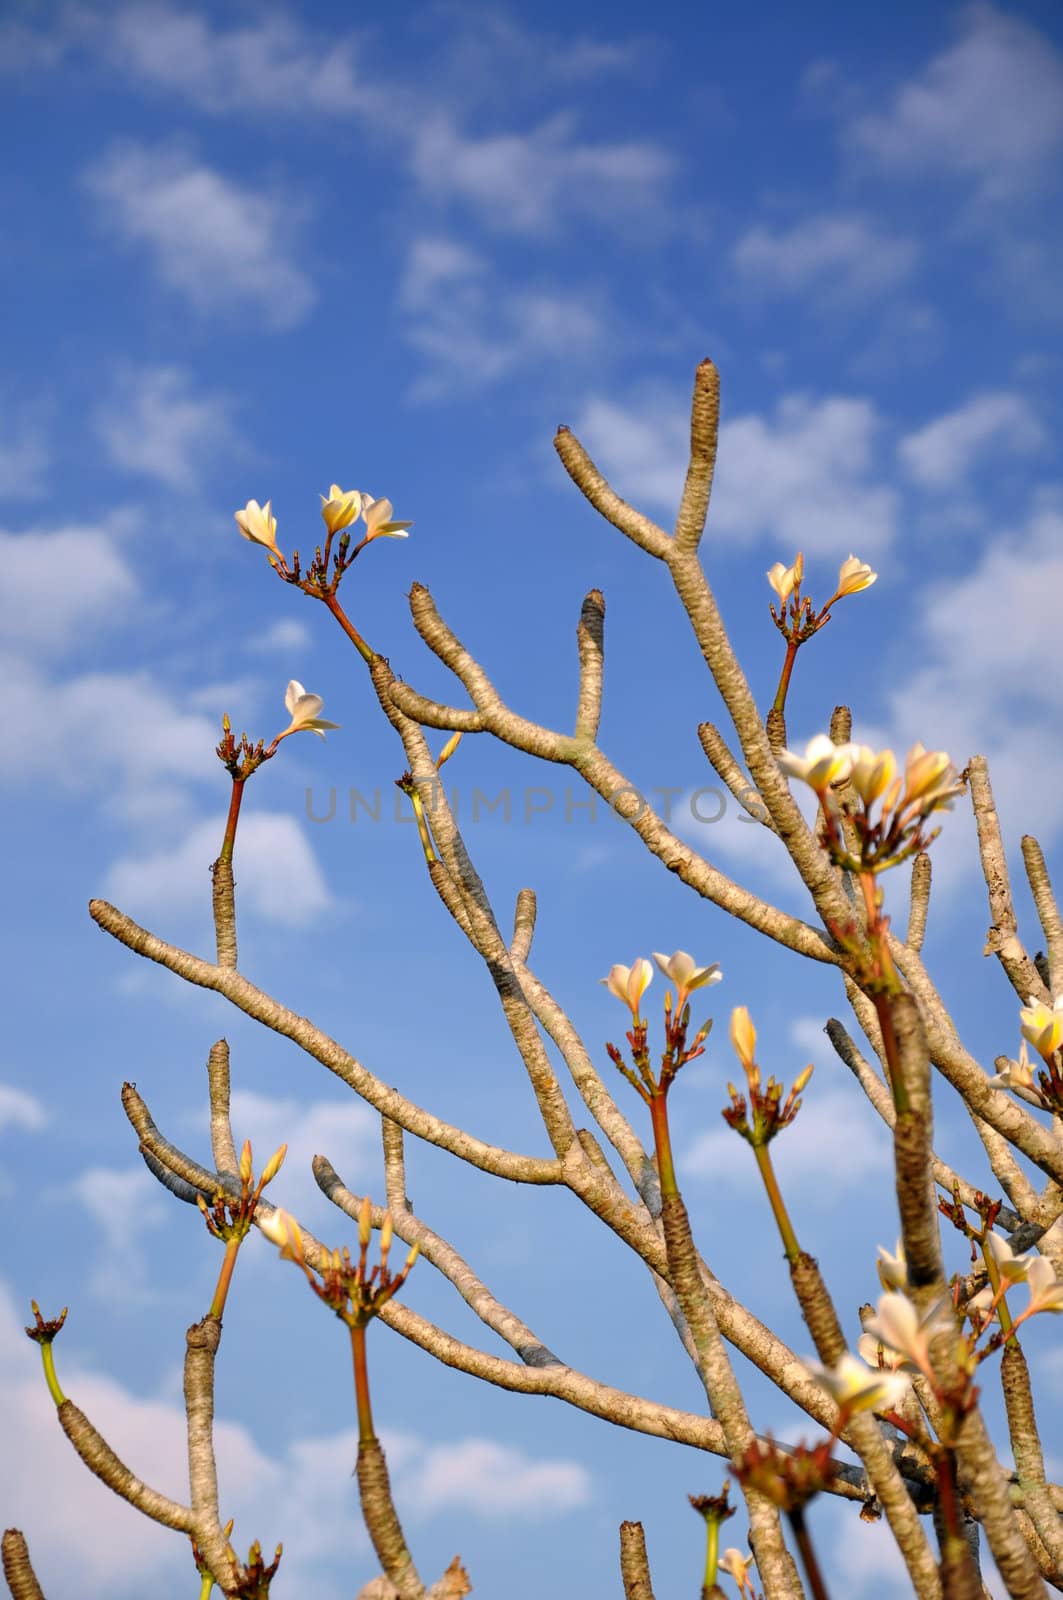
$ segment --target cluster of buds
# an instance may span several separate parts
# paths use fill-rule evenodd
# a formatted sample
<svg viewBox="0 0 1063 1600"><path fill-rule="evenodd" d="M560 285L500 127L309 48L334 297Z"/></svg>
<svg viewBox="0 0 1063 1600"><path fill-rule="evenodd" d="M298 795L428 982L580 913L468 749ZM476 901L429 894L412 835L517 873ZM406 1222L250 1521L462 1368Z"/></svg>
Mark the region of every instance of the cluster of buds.
<svg viewBox="0 0 1063 1600"><path fill-rule="evenodd" d="M299 680L289 681L285 695L285 706L290 718L289 724L275 736L268 747L262 739L253 744L244 732L238 742L233 734L230 720L227 714L223 716L223 736L216 749L217 755L235 781L244 781L262 764L273 757L282 740L300 731L311 731L324 740L326 730L337 730L341 725L320 717L323 701L321 696L306 691Z"/></svg>
<svg viewBox="0 0 1063 1600"><path fill-rule="evenodd" d="M271 1583L278 1569L283 1552L283 1544L277 1544L273 1561L266 1565L260 1543L256 1540L251 1546L246 1564L237 1563L237 1577L235 1587L225 1592L240 1600L268 1600ZM230 1544L229 1552L232 1559L237 1560Z"/></svg>
<svg viewBox="0 0 1063 1600"><path fill-rule="evenodd" d="M285 581L306 586L313 590L334 592L340 579L362 550L375 539L382 537L405 538L411 522L394 520L392 502L385 498L377 499L360 491L343 489L337 484L332 484L328 495L321 495L321 514L326 526L325 547L318 546L305 576L301 575L299 553L295 551L291 567L277 543L277 523L268 500L263 507L254 499L233 515L243 537L264 547L271 564ZM351 548L351 527L360 518L364 521L366 532L357 545ZM334 556L331 544L338 533L340 537Z"/></svg>
<svg viewBox="0 0 1063 1600"><path fill-rule="evenodd" d="M756 1031L746 1007L737 1007L731 1012L730 1039L745 1073L748 1089L748 1102L733 1083L727 1083L732 1105L722 1111L725 1119L754 1149L762 1149L785 1127L793 1121L801 1105L800 1097L815 1070L810 1063L797 1077L784 1101L782 1085L772 1076L763 1088L761 1074L755 1059Z"/></svg>
<svg viewBox="0 0 1063 1600"><path fill-rule="evenodd" d="M1027 1006L1020 1010L1021 1043L1018 1059L1007 1063L994 1080L1000 1086L1018 1090L1025 1096L1058 1116L1063 1113L1063 996L1059 995L1050 1006L1030 995ZM1033 1046L1045 1066L1035 1074L1029 1059L1028 1044Z"/></svg>
<svg viewBox="0 0 1063 1600"><path fill-rule="evenodd" d="M240 1194L239 1199L217 1190L209 1207L202 1195L197 1193L196 1200L210 1235L227 1244L242 1240L250 1230L261 1195L267 1185L276 1177L284 1162L287 1152L287 1145L283 1143L267 1162L258 1180L254 1181L252 1148L249 1140L244 1143L239 1160Z"/></svg>
<svg viewBox="0 0 1063 1600"><path fill-rule="evenodd" d="M773 602L770 612L776 625L788 641L799 643L810 637L829 620L831 607L839 600L868 588L877 580L877 574L866 564L851 554L840 566L836 590L818 613L814 613L811 600L801 594L804 571L803 554L799 552L793 564L788 568L777 561L767 573L767 580L780 601L778 613Z"/></svg>
<svg viewBox="0 0 1063 1600"><path fill-rule="evenodd" d="M828 735L818 734L810 741L803 756L784 749L779 756L779 764L787 774L808 784L816 793L822 809L822 841L836 863L850 872L876 874L927 848L940 830L924 831L924 824L935 811L947 809L964 784L945 751L926 751L920 742L908 752L903 775L899 774L897 758L892 750L877 751L855 743L835 745ZM844 837L839 813L827 800L830 789L846 783L859 804L846 806L846 815L855 833L856 853Z"/></svg>
<svg viewBox="0 0 1063 1600"><path fill-rule="evenodd" d="M655 1075L650 1064L646 1022L640 1015L641 1000L653 977L653 968L647 958L639 958L629 967L617 963L601 982L626 1006L632 1016L632 1027L626 1034L635 1070L627 1066L619 1049L610 1042L606 1048L613 1063L647 1103L660 1096L665 1096L680 1067L704 1053L704 1041L712 1028L711 1020L702 1025L688 1047L687 1036L690 1019L689 996L695 991L721 981L722 975L718 962L700 968L688 952L677 950L669 957L655 951L654 960L660 970L675 986L675 994L669 989L665 996L665 1044L659 1073Z"/></svg>
<svg viewBox="0 0 1063 1600"><path fill-rule="evenodd" d="M372 1205L367 1195L359 1211L359 1259L355 1265L347 1249L327 1251L316 1271L307 1262L301 1230L293 1217L280 1209L259 1220L260 1230L281 1248L281 1258L294 1261L302 1270L315 1293L350 1329L364 1328L403 1285L419 1254L419 1243L412 1245L400 1273L390 1272L388 1261L393 1235L393 1220L390 1212L385 1212L380 1232L380 1262L369 1269L368 1252L372 1234Z"/></svg>
<svg viewBox="0 0 1063 1600"><path fill-rule="evenodd" d="M800 1513L810 1500L833 1485L835 1469L831 1454L834 1441L828 1437L811 1447L801 1443L791 1449L782 1449L769 1434L764 1440L754 1439L734 1466L734 1476L744 1490L755 1490L788 1514Z"/></svg>

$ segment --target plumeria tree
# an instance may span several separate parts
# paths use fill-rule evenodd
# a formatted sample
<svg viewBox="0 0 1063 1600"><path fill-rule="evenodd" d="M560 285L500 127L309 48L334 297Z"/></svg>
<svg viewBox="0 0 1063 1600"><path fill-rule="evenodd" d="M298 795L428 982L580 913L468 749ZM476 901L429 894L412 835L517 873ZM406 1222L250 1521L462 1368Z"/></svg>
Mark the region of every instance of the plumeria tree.
<svg viewBox="0 0 1063 1600"><path fill-rule="evenodd" d="M719 411L718 373L704 361L694 379L689 469L672 532L620 499L566 428L554 440L563 468L594 509L668 574L730 724L702 723L697 735L719 779L755 824L781 840L808 900L807 920L774 906L708 862L647 803L600 745L605 599L593 589L579 614L576 710L572 729L544 727L507 702L419 584L409 594L413 627L463 691L450 705L397 678L342 588L352 565L377 539L408 536L390 501L333 485L320 506L326 534L308 559L282 551L270 501L237 511L239 533L264 549L275 580L319 603L356 649L375 701L399 740L427 885L486 968L539 1112L548 1154L505 1149L445 1121L369 1071L350 1050L257 985L238 963L234 869L246 786L297 732L329 733L321 696L289 682L286 725L271 740L236 738L226 717L217 754L231 781L229 813L213 869L214 956L186 952L99 899L89 908L98 925L129 950L218 995L328 1068L380 1115L382 1167L375 1194L352 1194L323 1152L313 1174L338 1214L326 1240L265 1197L286 1156L283 1146L256 1173L252 1148L233 1139L228 1045L214 1043L208 1061L212 1167L203 1167L159 1130L134 1084L122 1096L145 1163L173 1197L196 1207L223 1255L210 1307L186 1334L189 1500L178 1503L146 1485L63 1391L54 1349L65 1318L34 1311L32 1327L60 1424L87 1467L139 1511L188 1538L200 1595L266 1596L283 1558L234 1548L213 1446L215 1363L239 1251L257 1227L345 1327L351 1348L361 1510L381 1568L362 1600L464 1595L471 1583L460 1559L432 1581L418 1572L375 1429L367 1333L375 1320L437 1361L518 1394L547 1395L629 1430L678 1442L724 1463L722 1492L690 1497L707 1530L700 1592L784 1599L849 1592L816 1536L815 1496L835 1496L888 1525L919 1600L977 1600L987 1551L1008 1594L1024 1600L1063 1588L1063 1489L1046 1476L1042 1428L1022 1340L1031 1320L1063 1309L1063 927L1037 840L1023 840L1023 858L1046 952L1031 956L1018 927L986 762L972 754L960 773L947 754L917 744L904 756L853 742L847 706L799 753L788 748L787 701L800 650L877 577L855 554L842 562L831 596L818 606L806 592L802 555L768 572L784 653L773 703L759 708L733 649L699 553L713 479ZM695 894L753 929L780 952L832 970L852 1020L826 1024L835 1051L892 1139L896 1185L880 1199L896 1251L879 1251L880 1298L860 1310L836 1304L772 1157L815 1085L807 1066L786 1085L758 1052L755 993L728 1007L735 1078L720 1109L760 1176L815 1359L803 1359L714 1273L712 1231L691 1225L673 1155L671 1114L686 1065L702 1055L711 1024L706 1002L724 974L700 952L640 952L602 979L626 1015L624 1042L585 1040L576 1024L580 995L553 992L533 963L536 894L521 889L509 932L491 901L438 774L474 735L569 769L627 823L642 845ZM503 1304L477 1269L406 1198L407 1140L423 1141L499 1180L564 1189L631 1253L672 1317L676 1360L693 1364L705 1403L691 1412L613 1386L548 1352L525 1319L531 1308ZM991 947L1014 994L1016 1054L986 1067L964 1044L923 957L935 838L950 808L973 805L992 921ZM514 1354L508 1360L459 1339L417 1310L417 1284L424 1271L439 1272ZM933 1100L940 1091L959 1097L983 1142L986 1169L967 1175L948 1165L935 1150ZM737 1354L806 1414L805 1434L783 1443L762 1432L738 1377ZM617 1593L650 1600L653 1582L643 1525L622 1524ZM41 1595L24 1535L7 1532L3 1568L15 1600ZM884 875L907 878L907 927L896 932L885 910ZM946 1275L943 1230L958 1230L970 1247L970 1270ZM990 1385L1002 1392L1008 1438L992 1436L979 1400ZM743 1504L749 1548L723 1544L723 1525ZM662 1007L649 1003L656 976L665 983Z"/></svg>

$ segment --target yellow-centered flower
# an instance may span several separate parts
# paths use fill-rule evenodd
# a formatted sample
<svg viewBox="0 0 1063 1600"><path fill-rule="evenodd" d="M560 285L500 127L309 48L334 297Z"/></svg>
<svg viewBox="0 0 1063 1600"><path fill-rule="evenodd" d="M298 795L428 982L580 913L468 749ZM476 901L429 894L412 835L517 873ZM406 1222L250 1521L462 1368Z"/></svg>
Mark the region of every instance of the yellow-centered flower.
<svg viewBox="0 0 1063 1600"><path fill-rule="evenodd" d="M788 750L781 751L778 756L778 763L784 772L805 782L818 793L822 793L831 783L848 776L852 766L852 745L835 745L827 734L817 734L807 744L804 758Z"/></svg>
<svg viewBox="0 0 1063 1600"><path fill-rule="evenodd" d="M1020 1009L1020 1021L1022 1035L1046 1061L1056 1052L1063 1041L1063 995L1056 997L1051 1008L1033 996L1028 996L1028 1006Z"/></svg>
<svg viewBox="0 0 1063 1600"><path fill-rule="evenodd" d="M770 585L784 605L796 587L800 586L803 576L803 554L799 552L793 564L787 568L780 562L776 562L766 575Z"/></svg>
<svg viewBox="0 0 1063 1600"><path fill-rule="evenodd" d="M851 554L840 566L838 577L838 585L835 600L861 591L872 585L879 575L866 564Z"/></svg>
<svg viewBox="0 0 1063 1600"><path fill-rule="evenodd" d="M343 491L338 484L332 483L328 497L321 495L322 505L321 513L329 533L334 534L350 526L361 515L363 496L357 491Z"/></svg>
<svg viewBox="0 0 1063 1600"><path fill-rule="evenodd" d="M271 562L275 565L284 559L277 546L276 539L277 523L271 512L271 499L261 506L252 498L244 508L233 514L243 538L258 543L266 548Z"/></svg>
<svg viewBox="0 0 1063 1600"><path fill-rule="evenodd" d="M601 980L613 994L625 1004L632 1013L633 1018L637 1018L641 997L652 980L654 970L647 958L637 958L630 968L619 963L612 967L607 977Z"/></svg>
<svg viewBox="0 0 1063 1600"><path fill-rule="evenodd" d="M311 731L324 739L326 730L339 728L341 726L318 716L324 704L320 695L308 693L297 680L291 680L286 691L285 704L292 720L280 737L299 731Z"/></svg>
<svg viewBox="0 0 1063 1600"><path fill-rule="evenodd" d="M677 949L670 958L654 951L654 959L661 972L677 986L677 1010L681 1011L689 994L695 990L721 981L723 976L718 963L699 968L690 954Z"/></svg>
<svg viewBox="0 0 1063 1600"><path fill-rule="evenodd" d="M864 804L869 807L884 794L894 780L897 763L895 753L889 749L877 752L865 745L851 745L850 750L852 762L848 780Z"/></svg>
<svg viewBox="0 0 1063 1600"><path fill-rule="evenodd" d="M367 542L381 536L400 538L408 537L407 531L413 524L409 521L392 521L393 506L389 499L372 500L370 496L364 496L363 515L368 530Z"/></svg>
<svg viewBox="0 0 1063 1600"><path fill-rule="evenodd" d="M804 1364L816 1379L831 1395L839 1406L845 1406L849 1412L892 1410L900 1403L907 1389L909 1380L903 1373L872 1367L846 1351L833 1367L826 1367L817 1362L807 1360Z"/></svg>

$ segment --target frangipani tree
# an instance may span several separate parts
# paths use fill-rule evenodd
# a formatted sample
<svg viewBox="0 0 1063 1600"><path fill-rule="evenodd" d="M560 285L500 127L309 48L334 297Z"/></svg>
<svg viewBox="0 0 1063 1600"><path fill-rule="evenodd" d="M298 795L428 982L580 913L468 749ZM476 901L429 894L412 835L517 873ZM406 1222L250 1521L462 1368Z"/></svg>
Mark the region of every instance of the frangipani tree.
<svg viewBox="0 0 1063 1600"><path fill-rule="evenodd" d="M551 1396L612 1423L721 1458L745 1506L751 1550L720 1546L733 1492L691 1497L707 1528L702 1594L761 1593L769 1600L846 1593L846 1576L816 1544L813 1497L829 1493L888 1523L919 1600L984 1595L980 1553L987 1548L1009 1596L1034 1597L1063 1587L1063 1489L1046 1477L1043 1429L1022 1344L1031 1319L1063 1310L1063 928L1038 842L1025 839L1022 853L1047 953L1031 957L1020 935L985 761L972 755L960 773L946 753L915 745L904 757L854 742L846 706L801 754L787 747L787 700L800 649L827 625L834 607L873 585L876 573L851 553L823 605L806 595L803 556L768 572L784 654L773 703L759 707L733 650L699 551L713 481L719 410L718 373L704 361L694 379L689 470L672 533L618 498L568 429L554 441L564 469L595 510L667 572L731 726L700 725L699 741L721 782L755 823L779 839L808 898L808 920L773 905L722 872L668 826L601 747L605 598L595 589L584 598L577 630L578 681L571 729L546 728L506 702L419 584L409 595L414 628L463 691L447 704L400 680L341 588L354 562L379 537L407 537L390 501L334 485L321 497L326 536L308 561L283 553L271 504L252 500L235 515L241 535L264 548L273 576L329 611L365 665L369 691L401 742L407 795L429 885L487 970L542 1122L545 1154L500 1147L414 1103L306 1017L261 989L238 965L235 874L246 785L296 732L331 732L320 695L289 682L286 725L269 741L235 737L227 717L217 753L231 780L230 811L213 870L214 958L188 953L99 899L89 908L98 925L133 952L218 995L325 1066L380 1115L383 1161L378 1196L352 1194L323 1152L313 1163L318 1186L339 1211L335 1239L323 1240L264 1196L285 1158L282 1146L256 1175L249 1145L238 1155L230 1118L230 1059L223 1040L208 1053L212 1168L203 1167L158 1129L134 1084L122 1097L147 1166L174 1197L198 1207L224 1254L210 1307L188 1331L185 1370L190 1500L178 1503L143 1484L63 1391L53 1349L64 1320L36 1314L32 1329L61 1425L87 1466L141 1512L190 1538L201 1594L267 1595L283 1561L234 1549L213 1447L215 1361L241 1244L256 1226L347 1328L352 1355L361 1509L382 1569L363 1597L461 1596L471 1587L461 1560L431 1583L421 1577L392 1493L374 1419L366 1329L376 1319L436 1360L509 1391ZM626 821L647 851L695 893L789 953L833 971L856 1025L828 1022L833 1047L892 1138L896 1186L882 1197L882 1217L900 1221L897 1253L880 1252L881 1298L859 1314L835 1303L771 1153L816 1088L806 1067L787 1086L758 1055L757 995L735 996L728 1010L736 1079L719 1109L760 1174L816 1360L804 1359L715 1274L713 1228L689 1217L673 1155L671 1111L712 1027L707 1000L725 973L704 951L640 952L602 979L627 1014L626 1045L584 1039L575 1022L580 996L552 991L533 963L536 894L522 888L509 927L493 906L438 773L474 734L568 769ZM497 1179L566 1190L639 1261L673 1323L677 1359L694 1365L705 1404L690 1412L613 1386L558 1359L524 1320L534 1308L504 1305L479 1272L406 1198L407 1140L423 1141ZM992 948L1015 994L1018 1053L987 1068L964 1045L923 958L934 838L949 809L971 798L993 922ZM512 1360L461 1340L417 1311L417 1278L431 1268L449 1280ZM971 1179L935 1152L932 1089L959 1096L982 1140L989 1168ZM737 1353L808 1416L807 1436L784 1445L765 1435L742 1390ZM620 1527L620 1579L628 1600L652 1596L651 1564L640 1523ZM13 1529L4 1539L4 1569L15 1600L40 1594L25 1540ZM1013 1465L986 1426L978 1395L989 1383L1002 1388ZM883 875L909 875L908 926L897 933L884 909ZM947 1278L942 1247L943 1222L971 1243L972 1270ZM649 1005L654 964L667 985L661 1014ZM395 1238L408 1252L396 1273L389 1264ZM797 801L802 791L814 797L813 821Z"/></svg>

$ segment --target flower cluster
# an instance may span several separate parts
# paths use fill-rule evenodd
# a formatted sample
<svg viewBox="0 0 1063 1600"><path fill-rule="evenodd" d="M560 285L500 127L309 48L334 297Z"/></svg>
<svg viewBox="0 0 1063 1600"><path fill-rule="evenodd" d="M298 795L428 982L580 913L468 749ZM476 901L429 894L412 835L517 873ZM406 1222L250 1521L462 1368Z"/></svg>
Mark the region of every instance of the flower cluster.
<svg viewBox="0 0 1063 1600"><path fill-rule="evenodd" d="M784 749L778 757L783 772L808 784L817 793L823 811L823 840L836 863L854 872L877 873L928 847L939 830L926 834L923 825L935 811L947 809L964 785L945 751L928 751L918 742L908 751L903 774L899 773L897 757L891 749L879 751L857 743L835 744L827 734L818 734L809 742L803 756ZM845 814L855 830L859 854L851 851L843 836L839 814L827 798L829 789L846 783L859 804L846 804Z"/></svg>
<svg viewBox="0 0 1063 1600"><path fill-rule="evenodd" d="M776 624L787 638L806 639L828 620L830 609L838 600L866 589L876 581L878 574L852 554L840 566L836 589L824 606L814 615L811 600L801 596L804 567L803 554L799 551L793 564L786 568L782 562L776 562L765 576L781 603L779 613L772 607L772 614ZM789 601L789 617L786 609Z"/></svg>
<svg viewBox="0 0 1063 1600"><path fill-rule="evenodd" d="M718 963L700 967L689 953L678 949L670 957L655 951L654 959L659 969L675 986L675 997L669 989L665 997L665 1049L659 1074L655 1075L650 1065L646 1022L640 1015L641 1000L653 977L653 968L647 958L638 958L629 966L615 964L601 982L624 1004L631 1014L632 1027L626 1036L631 1049L635 1073L626 1065L617 1047L609 1042L606 1048L613 1063L635 1088L642 1098L648 1101L665 1094L680 1067L703 1053L704 1042L711 1028L711 1021L701 1027L688 1047L686 1037L689 1024L689 996L695 991L721 981L722 973Z"/></svg>
<svg viewBox="0 0 1063 1600"><path fill-rule="evenodd" d="M321 514L325 524L327 537L324 553L319 547L306 578L313 587L327 588L332 539L341 534L339 550L335 558L334 581L338 579L364 547L379 537L406 538L413 523L394 519L392 502L386 498L379 499L357 490L345 490L333 482L327 495L321 495ZM288 581L300 582L299 559L297 551L291 568L277 544L277 523L270 500L263 506L251 499L245 507L233 513L242 537L265 547L270 564ZM349 553L351 527L360 518L364 521L366 533L354 550Z"/></svg>
<svg viewBox="0 0 1063 1600"><path fill-rule="evenodd" d="M393 1234L393 1220L390 1212L385 1212L380 1230L380 1262L370 1269L368 1265L368 1249L371 1237L371 1201L366 1195L359 1213L359 1260L354 1264L347 1248L323 1253L323 1263L315 1271L307 1262L302 1232L294 1218L280 1208L259 1219L259 1230L280 1248L282 1258L294 1261L303 1271L316 1295L350 1328L363 1328L402 1287L419 1254L419 1242L413 1245L400 1272L395 1275L389 1270L388 1261Z"/></svg>
<svg viewBox="0 0 1063 1600"><path fill-rule="evenodd" d="M730 1039L744 1070L748 1087L748 1102L732 1082L727 1085L732 1105L723 1110L724 1119L755 1149L763 1148L785 1127L793 1121L801 1105L800 1097L814 1072L811 1063L799 1074L784 1102L782 1085L772 1076L765 1087L761 1087L761 1073L755 1059L756 1031L746 1007L737 1007L731 1012Z"/></svg>
<svg viewBox="0 0 1063 1600"><path fill-rule="evenodd" d="M1063 1113L1063 995L1057 996L1051 1006L1030 995L1026 1007L1020 1009L1020 1030L1022 1036L1017 1060L1008 1060L992 1081L999 1086L1013 1089L1023 1097L1058 1115ZM1029 1058L1028 1045L1032 1045L1044 1064L1044 1069L1035 1072Z"/></svg>

